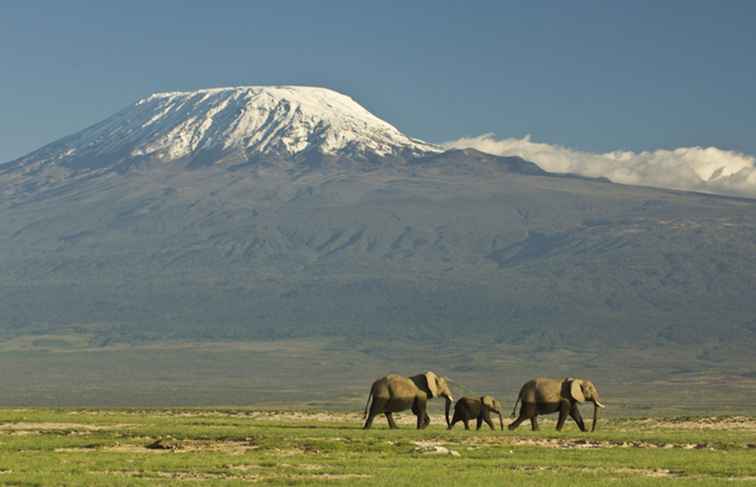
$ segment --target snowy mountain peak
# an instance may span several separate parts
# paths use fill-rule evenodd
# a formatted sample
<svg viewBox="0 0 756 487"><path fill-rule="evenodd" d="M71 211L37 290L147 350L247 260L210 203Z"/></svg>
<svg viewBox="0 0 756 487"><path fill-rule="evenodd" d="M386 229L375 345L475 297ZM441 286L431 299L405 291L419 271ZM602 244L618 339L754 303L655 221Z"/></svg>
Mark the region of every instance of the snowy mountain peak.
<svg viewBox="0 0 756 487"><path fill-rule="evenodd" d="M375 116L348 96L326 88L297 86L241 86L182 92L156 93L140 100L113 116L87 129L58 141L22 158L21 163L42 164L55 163L70 168L97 168L137 159L152 159L162 161L189 159L215 163L241 162L262 157L273 159L293 159L300 156L320 155L357 160L415 157L443 151L439 147L408 137L388 123Z"/></svg>

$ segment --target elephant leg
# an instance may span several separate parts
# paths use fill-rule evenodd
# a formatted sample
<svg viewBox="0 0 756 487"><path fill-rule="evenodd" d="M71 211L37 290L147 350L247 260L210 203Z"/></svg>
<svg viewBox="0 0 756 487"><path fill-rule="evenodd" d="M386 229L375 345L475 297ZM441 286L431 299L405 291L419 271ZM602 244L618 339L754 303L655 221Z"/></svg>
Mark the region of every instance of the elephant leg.
<svg viewBox="0 0 756 487"><path fill-rule="evenodd" d="M385 412L384 414L387 419L389 426L390 429L398 429L398 427L394 420L391 412Z"/></svg>
<svg viewBox="0 0 756 487"><path fill-rule="evenodd" d="M520 410L519 417L507 427L511 431L515 430L519 425L527 419L534 417L535 413L535 405L529 405L526 403L522 403Z"/></svg>
<svg viewBox="0 0 756 487"><path fill-rule="evenodd" d="M515 430L522 422L524 422L527 418L521 415L517 418L517 419L508 425L508 429L511 431Z"/></svg>
<svg viewBox="0 0 756 487"><path fill-rule="evenodd" d="M412 404L411 411L416 417L416 425L417 429L421 429L422 417L422 413L419 408L417 400Z"/></svg>
<svg viewBox="0 0 756 487"><path fill-rule="evenodd" d="M483 419L488 426L489 426L491 430L495 430L495 428L491 420L490 415L491 414L487 413L483 416Z"/></svg>
<svg viewBox="0 0 756 487"><path fill-rule="evenodd" d="M373 397L373 401L370 408L367 419L362 429L370 429L372 426L375 417L382 412L385 406L385 400L379 398Z"/></svg>
<svg viewBox="0 0 756 487"><path fill-rule="evenodd" d="M561 431L563 427L567 417L570 411L571 407L570 403L567 401L561 401L559 408L559 415L556 427L556 431Z"/></svg>
<svg viewBox="0 0 756 487"><path fill-rule="evenodd" d="M468 418L464 418L463 421L465 429L465 430L469 430L469 420Z"/></svg>
<svg viewBox="0 0 756 487"><path fill-rule="evenodd" d="M363 427L363 429L370 429L372 426L373 421L375 417L375 415L370 412Z"/></svg>
<svg viewBox="0 0 756 487"><path fill-rule="evenodd" d="M463 421L464 416L461 410L455 410L452 420L448 429L451 429L455 423L462 421Z"/></svg>
<svg viewBox="0 0 756 487"><path fill-rule="evenodd" d="M483 418L480 414L476 419L476 430L480 430L481 427L483 422Z"/></svg>
<svg viewBox="0 0 756 487"><path fill-rule="evenodd" d="M426 419L430 422L426 411L427 405L426 401L422 398L418 397L415 401L412 408L413 412L416 414L417 420L417 429L422 429L427 426Z"/></svg>
<svg viewBox="0 0 756 487"><path fill-rule="evenodd" d="M532 431L539 431L538 415L535 415L530 418L531 423L531 427Z"/></svg>
<svg viewBox="0 0 756 487"><path fill-rule="evenodd" d="M570 410L570 415L579 427L581 431L586 432L587 430L586 425L585 427L584 421L580 412L576 404L574 404Z"/></svg>

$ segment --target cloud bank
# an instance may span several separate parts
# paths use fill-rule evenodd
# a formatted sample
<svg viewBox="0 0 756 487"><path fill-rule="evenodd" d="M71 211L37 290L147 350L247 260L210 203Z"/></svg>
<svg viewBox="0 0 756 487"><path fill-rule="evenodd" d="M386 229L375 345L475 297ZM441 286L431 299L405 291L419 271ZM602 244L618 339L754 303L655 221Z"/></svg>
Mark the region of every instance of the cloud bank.
<svg viewBox="0 0 756 487"><path fill-rule="evenodd" d="M566 147L532 141L531 137L498 139L494 134L485 134L477 137L463 138L443 144L449 148L472 148L495 155L518 156L536 163L547 172L572 173L593 177L605 177L617 183L739 196L756 197L756 159L746 154L710 147L686 147L668 150L664 149L643 152L619 151L596 153L571 149Z"/></svg>

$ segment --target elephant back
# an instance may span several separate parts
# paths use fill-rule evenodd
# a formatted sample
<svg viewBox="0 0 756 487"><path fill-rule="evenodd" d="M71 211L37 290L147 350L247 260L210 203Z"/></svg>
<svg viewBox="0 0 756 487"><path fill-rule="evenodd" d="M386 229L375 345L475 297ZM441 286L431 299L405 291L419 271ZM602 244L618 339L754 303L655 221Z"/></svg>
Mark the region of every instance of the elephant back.
<svg viewBox="0 0 756 487"><path fill-rule="evenodd" d="M562 380L558 379L544 378L536 378L532 383L529 393L529 397L526 399L522 399L527 402L544 403L559 403L562 399Z"/></svg>
<svg viewBox="0 0 756 487"><path fill-rule="evenodd" d="M419 391L418 387L414 383L413 381L406 377L393 374L386 377L386 383L390 397L399 398L404 398L413 397L417 395Z"/></svg>

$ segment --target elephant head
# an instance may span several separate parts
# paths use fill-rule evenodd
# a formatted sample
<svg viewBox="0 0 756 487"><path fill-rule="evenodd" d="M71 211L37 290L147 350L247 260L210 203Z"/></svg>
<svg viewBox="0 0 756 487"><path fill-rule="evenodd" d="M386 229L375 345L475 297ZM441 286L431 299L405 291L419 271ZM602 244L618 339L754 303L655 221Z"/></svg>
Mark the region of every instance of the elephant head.
<svg viewBox="0 0 756 487"><path fill-rule="evenodd" d="M600 402L598 392L594 384L588 380L567 378L570 396L574 401L581 402L586 401L593 402L594 406L594 411L592 427L592 431L595 431L598 417L598 408L604 408L605 406Z"/></svg>
<svg viewBox="0 0 756 487"><path fill-rule="evenodd" d="M413 378L415 384L429 396L427 398L444 397L446 401L445 408L445 418L448 427L450 423L449 412L454 399L449 386L447 379L438 375L431 371L429 371Z"/></svg>
<svg viewBox="0 0 756 487"><path fill-rule="evenodd" d="M503 431L503 420L501 411L502 407L500 403L494 398L490 396L482 396L480 399L481 403L491 411L497 413L499 417L500 421L500 427Z"/></svg>

